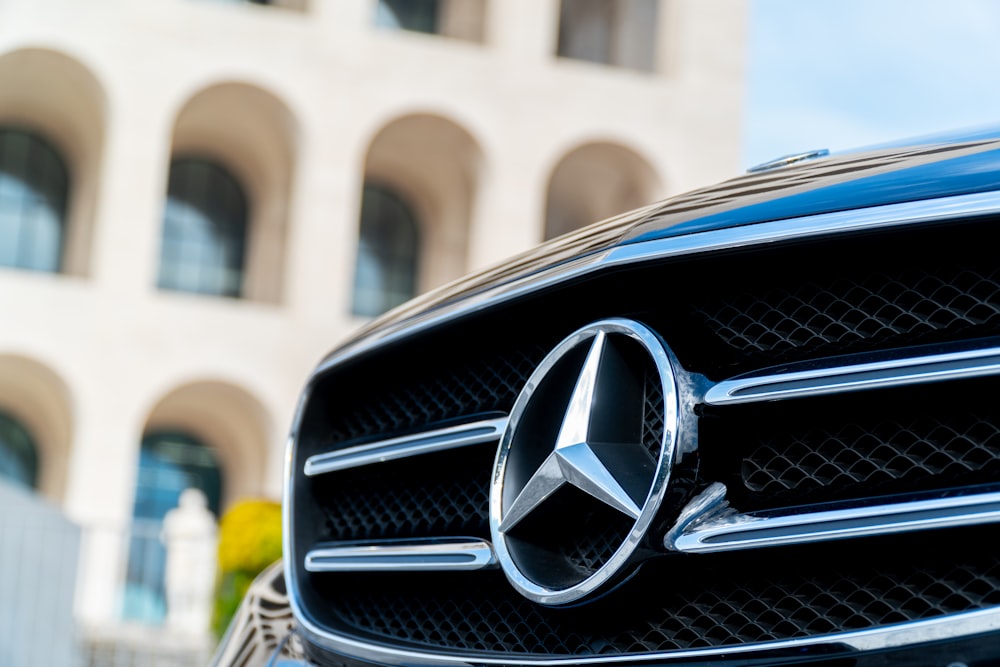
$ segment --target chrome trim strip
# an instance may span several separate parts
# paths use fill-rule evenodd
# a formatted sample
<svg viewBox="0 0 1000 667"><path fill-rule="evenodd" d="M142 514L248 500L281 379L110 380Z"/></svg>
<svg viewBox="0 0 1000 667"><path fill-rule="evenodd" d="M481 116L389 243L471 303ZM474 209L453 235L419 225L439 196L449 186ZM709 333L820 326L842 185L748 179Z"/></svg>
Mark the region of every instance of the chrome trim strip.
<svg viewBox="0 0 1000 667"><path fill-rule="evenodd" d="M718 406L856 391L1000 374L1000 348L993 347L984 349L833 367L816 368L803 371L778 373L767 375L758 373L734 378L716 384L707 391L704 398L706 403Z"/></svg>
<svg viewBox="0 0 1000 667"><path fill-rule="evenodd" d="M740 514L734 511L721 512L716 509L701 521L694 521L676 535L672 530L665 539L665 548L686 553L711 553L807 543L944 528L950 528L1000 522L1000 491L980 494L795 514Z"/></svg>
<svg viewBox="0 0 1000 667"><path fill-rule="evenodd" d="M907 225L932 223L959 217L986 215L1000 210L1000 192L987 192L843 211L762 223L753 223L738 227L693 233L688 235L636 242L612 248L601 263L605 265L619 265L785 241L829 234L839 234Z"/></svg>
<svg viewBox="0 0 1000 667"><path fill-rule="evenodd" d="M286 450L283 514L285 570L291 608L305 637L322 648L355 658L400 667L415 665L445 665L457 667L524 665L554 667L649 663L666 664L731 655L762 659L791 649L799 653L813 649L827 657L850 656L851 651L901 648L923 642L961 638L1000 630L1000 607L873 629L803 639L648 654L586 658L571 656L558 658L464 657L390 648L321 630L303 610L294 571L295 551L290 523L295 512L292 491L295 440L313 382L330 368L395 341L437 326L441 323L605 268L742 246L767 244L792 239L902 225L932 223L958 217L990 214L1000 211L1000 192L987 192L832 213L634 243L600 252L541 271L434 308L355 341L332 353L317 367L299 401Z"/></svg>
<svg viewBox="0 0 1000 667"><path fill-rule="evenodd" d="M335 471L465 446L499 441L506 426L507 418L501 417L432 430L311 456L305 461L304 472L306 476L315 476Z"/></svg>
<svg viewBox="0 0 1000 667"><path fill-rule="evenodd" d="M304 565L307 571L317 573L326 572L425 571L468 571L497 568L498 562L490 542L474 538L442 538L423 540L391 540L361 544L329 544L312 550L306 555Z"/></svg>
<svg viewBox="0 0 1000 667"><path fill-rule="evenodd" d="M695 526L699 525L720 514L733 514L725 497L728 490L724 483L713 482L691 500L687 504L680 512L672 527L665 533L663 540L664 547L669 551L679 551L676 545L677 539Z"/></svg>

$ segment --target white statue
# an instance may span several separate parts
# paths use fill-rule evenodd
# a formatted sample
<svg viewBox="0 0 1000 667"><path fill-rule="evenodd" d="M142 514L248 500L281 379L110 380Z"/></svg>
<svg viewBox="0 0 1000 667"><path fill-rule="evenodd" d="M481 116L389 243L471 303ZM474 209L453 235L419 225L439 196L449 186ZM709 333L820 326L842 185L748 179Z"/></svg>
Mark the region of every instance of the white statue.
<svg viewBox="0 0 1000 667"><path fill-rule="evenodd" d="M214 515L207 507L207 498L200 489L188 488L181 493L178 507L168 512L165 517L161 536L166 548L166 565L165 580L168 628L190 635L202 636L209 632L215 579L217 526Z"/></svg>

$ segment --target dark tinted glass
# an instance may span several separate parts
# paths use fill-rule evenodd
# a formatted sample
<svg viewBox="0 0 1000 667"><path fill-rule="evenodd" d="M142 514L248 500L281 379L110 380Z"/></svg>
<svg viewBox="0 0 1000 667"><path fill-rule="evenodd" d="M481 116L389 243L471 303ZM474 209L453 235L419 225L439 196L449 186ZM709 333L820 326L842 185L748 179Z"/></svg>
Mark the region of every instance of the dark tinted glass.
<svg viewBox="0 0 1000 667"><path fill-rule="evenodd" d="M37 452L31 436L21 423L5 413L0 412L0 477L17 485L33 489L37 483Z"/></svg>
<svg viewBox="0 0 1000 667"><path fill-rule="evenodd" d="M417 263L419 248L418 224L411 208L398 194L384 187L366 184L363 193L358 254L354 282L353 313L365 316L375 316L405 302L415 295Z"/></svg>
<svg viewBox="0 0 1000 667"><path fill-rule="evenodd" d="M171 164L166 205L164 212L158 286L163 289L233 297L241 295L244 266L248 212L246 197L238 182L228 171L214 162L197 159L177 159Z"/></svg>
<svg viewBox="0 0 1000 667"><path fill-rule="evenodd" d="M60 271L68 191L68 174L62 158L47 142L35 134L21 130L0 128L0 266L51 272Z"/></svg>
<svg viewBox="0 0 1000 667"><path fill-rule="evenodd" d="M380 27L400 29L433 34L438 32L438 22L439 4L438 0L379 0L377 9L376 22Z"/></svg>

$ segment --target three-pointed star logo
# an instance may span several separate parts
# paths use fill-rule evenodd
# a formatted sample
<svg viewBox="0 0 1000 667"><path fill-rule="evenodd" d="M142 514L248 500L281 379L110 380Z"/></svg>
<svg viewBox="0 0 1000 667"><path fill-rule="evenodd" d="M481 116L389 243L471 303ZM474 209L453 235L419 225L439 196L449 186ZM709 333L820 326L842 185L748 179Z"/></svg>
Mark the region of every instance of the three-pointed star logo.
<svg viewBox="0 0 1000 667"><path fill-rule="evenodd" d="M591 427L603 356L607 340L606 332L600 331L595 336L572 393L553 450L527 481L504 512L499 524L499 530L507 532L520 522L563 485L570 484L634 519L640 516L641 508L633 497L638 493L635 488L630 492L597 453L606 449L608 444L591 441Z"/></svg>

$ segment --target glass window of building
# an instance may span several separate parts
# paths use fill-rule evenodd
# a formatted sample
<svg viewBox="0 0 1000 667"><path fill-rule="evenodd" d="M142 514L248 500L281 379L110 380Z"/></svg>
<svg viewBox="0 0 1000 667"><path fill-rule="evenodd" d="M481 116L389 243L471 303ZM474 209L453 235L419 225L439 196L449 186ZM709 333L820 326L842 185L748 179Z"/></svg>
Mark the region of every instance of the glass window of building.
<svg viewBox="0 0 1000 667"><path fill-rule="evenodd" d="M165 572L167 555L162 538L163 522L168 512L178 506L182 492L191 487L204 492L210 510L219 517L223 480L215 451L187 433L166 431L147 434L141 443L125 589L121 612L125 619L158 625L164 621L166 612Z"/></svg>
<svg viewBox="0 0 1000 667"><path fill-rule="evenodd" d="M0 412L0 477L6 481L25 488L36 488L38 463L37 450L31 436L27 430L20 422L4 412Z"/></svg>
<svg viewBox="0 0 1000 667"><path fill-rule="evenodd" d="M69 181L66 166L59 154L49 143L34 133L13 128L0 128L0 266L48 272L60 271L66 217Z"/></svg>
<svg viewBox="0 0 1000 667"><path fill-rule="evenodd" d="M379 0L377 5L375 22L378 27L392 29L408 30L418 32L433 34L438 32L439 0Z"/></svg>
<svg viewBox="0 0 1000 667"><path fill-rule="evenodd" d="M379 0L376 6L374 20L376 27L391 30L403 30L428 34L433 34L473 42L482 43L484 39L486 14L486 0Z"/></svg>
<svg viewBox="0 0 1000 667"><path fill-rule="evenodd" d="M223 166L211 161L199 159L175 159L171 165L163 222L158 287L164 289L220 296L236 297L241 295L244 269L248 213L247 198L238 182Z"/></svg>
<svg viewBox="0 0 1000 667"><path fill-rule="evenodd" d="M382 186L366 184L363 191L358 252L355 270L352 312L362 316L375 316L403 303L415 295L419 240L418 224L412 209L405 200L392 190Z"/></svg>
<svg viewBox="0 0 1000 667"><path fill-rule="evenodd" d="M655 70L658 0L561 0L557 54L563 57L648 71Z"/></svg>

